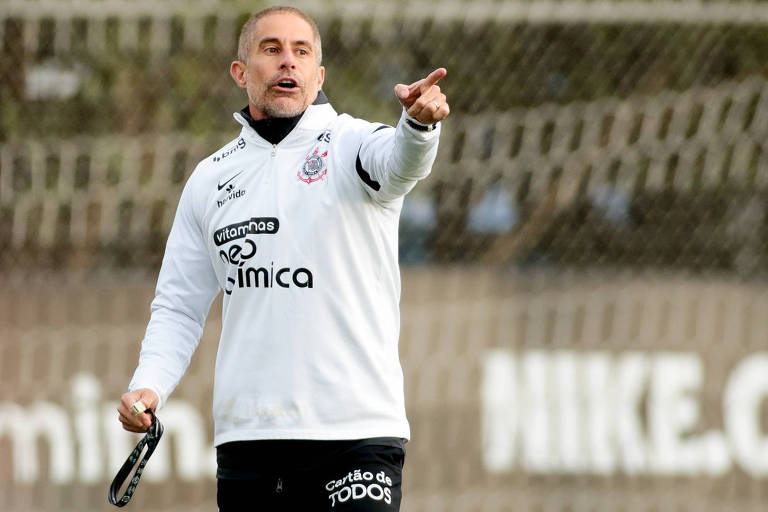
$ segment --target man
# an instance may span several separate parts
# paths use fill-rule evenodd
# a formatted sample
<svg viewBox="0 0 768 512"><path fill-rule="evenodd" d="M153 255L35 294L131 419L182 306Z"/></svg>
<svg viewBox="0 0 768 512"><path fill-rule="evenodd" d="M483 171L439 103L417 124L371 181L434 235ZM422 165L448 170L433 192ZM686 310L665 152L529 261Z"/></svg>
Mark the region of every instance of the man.
<svg viewBox="0 0 768 512"><path fill-rule="evenodd" d="M441 68L409 86L397 84L394 91L404 110L396 128L336 114L321 90L324 79L319 32L313 20L297 9L277 6L253 15L242 29L237 60L231 64L230 75L247 93L249 105L234 117L243 127L239 137L199 164L185 186L169 237L137 370L118 409L123 428L136 433L148 429L150 417L131 408L140 401L150 409L160 408L179 382L196 347L212 300L223 289L223 324L216 365L213 406L218 467L218 502L220 510L399 511L404 445L410 434L405 414L402 371L398 356L400 282L397 264L397 226L403 197L419 180L427 176L436 155L441 122L449 113L449 106L436 83L447 73Z"/></svg>

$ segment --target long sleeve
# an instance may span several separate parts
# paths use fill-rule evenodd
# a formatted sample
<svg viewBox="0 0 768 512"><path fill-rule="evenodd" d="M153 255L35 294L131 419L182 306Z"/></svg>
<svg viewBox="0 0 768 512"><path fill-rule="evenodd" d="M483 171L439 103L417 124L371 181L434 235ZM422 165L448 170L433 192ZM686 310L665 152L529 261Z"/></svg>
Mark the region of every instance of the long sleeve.
<svg viewBox="0 0 768 512"><path fill-rule="evenodd" d="M435 127L424 127L415 122L403 111L396 128L381 126L363 139L356 164L357 172L368 186L366 188L373 198L382 203L390 202L407 194L418 181L428 176L437 154L441 126L439 122Z"/></svg>
<svg viewBox="0 0 768 512"><path fill-rule="evenodd" d="M168 240L158 280L155 297L151 305L151 316L142 344L138 365L128 389L150 388L158 394L162 406L181 379L199 342L210 306L220 289L204 241L199 220L195 213L195 192L191 177L183 191Z"/></svg>

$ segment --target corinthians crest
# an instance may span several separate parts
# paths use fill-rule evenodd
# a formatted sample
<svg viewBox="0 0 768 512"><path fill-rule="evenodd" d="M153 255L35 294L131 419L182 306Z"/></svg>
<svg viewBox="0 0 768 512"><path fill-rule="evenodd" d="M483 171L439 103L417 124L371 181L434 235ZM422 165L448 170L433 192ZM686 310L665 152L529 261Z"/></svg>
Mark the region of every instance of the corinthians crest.
<svg viewBox="0 0 768 512"><path fill-rule="evenodd" d="M321 180L327 173L327 168L325 158L328 154L327 150L320 155L319 148L315 148L312 154L307 157L297 175L300 180L308 184Z"/></svg>

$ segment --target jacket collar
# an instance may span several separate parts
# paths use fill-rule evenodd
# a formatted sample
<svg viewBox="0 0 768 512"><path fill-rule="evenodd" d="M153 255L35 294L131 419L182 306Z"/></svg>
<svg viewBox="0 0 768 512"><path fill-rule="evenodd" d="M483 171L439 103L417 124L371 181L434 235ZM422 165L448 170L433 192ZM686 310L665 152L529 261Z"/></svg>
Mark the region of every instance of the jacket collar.
<svg viewBox="0 0 768 512"><path fill-rule="evenodd" d="M244 107L241 111L234 114L235 120L243 126L243 136L250 138L257 136L270 144L275 145L280 143L287 138L294 138L290 136L301 129L314 129L313 126L323 119L327 121L329 114L336 114L323 91L319 91L316 99L305 111L296 116L288 118L271 118L255 120L251 117L248 106Z"/></svg>

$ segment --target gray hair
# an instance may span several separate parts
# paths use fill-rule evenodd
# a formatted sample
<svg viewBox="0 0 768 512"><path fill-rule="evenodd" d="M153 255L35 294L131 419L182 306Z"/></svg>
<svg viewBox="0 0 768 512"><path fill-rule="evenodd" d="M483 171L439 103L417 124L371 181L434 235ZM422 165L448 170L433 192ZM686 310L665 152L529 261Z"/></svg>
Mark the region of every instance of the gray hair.
<svg viewBox="0 0 768 512"><path fill-rule="evenodd" d="M322 61L322 48L320 32L317 25L313 19L298 8L287 6L274 6L255 13L246 21L241 30L238 43L238 53L237 57L240 62L247 63L253 41L253 36L258 21L267 16L272 14L287 13L293 14L301 18L308 23L312 30L315 41L317 62L319 66Z"/></svg>

